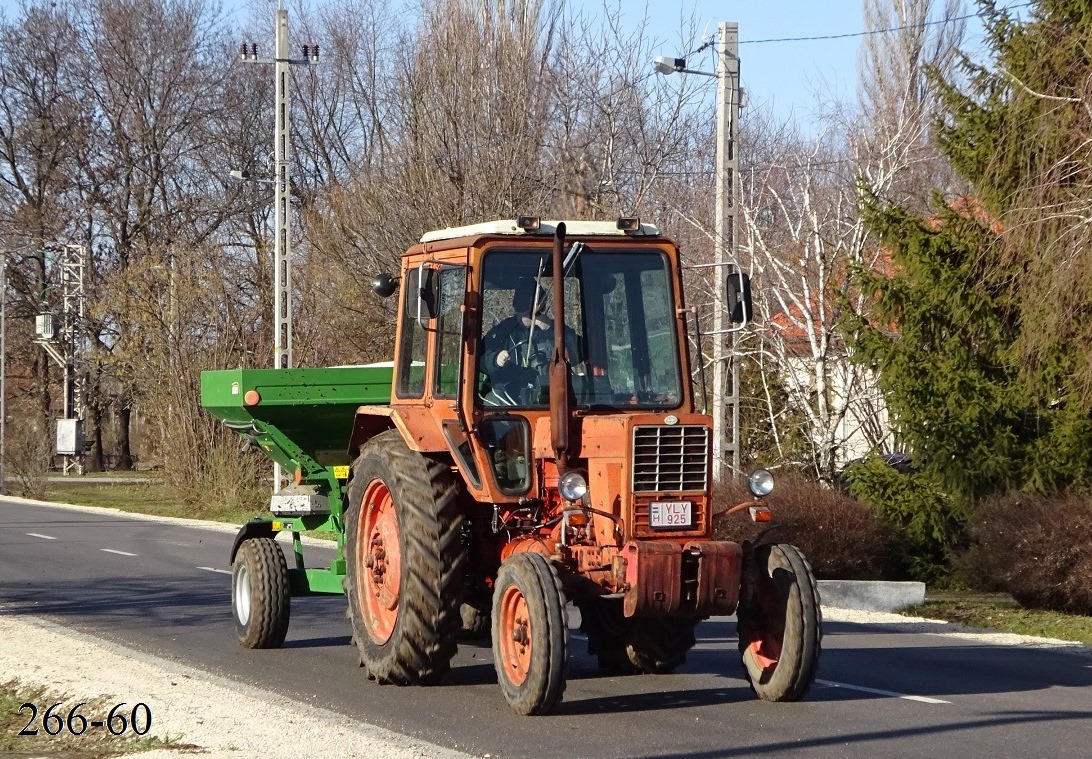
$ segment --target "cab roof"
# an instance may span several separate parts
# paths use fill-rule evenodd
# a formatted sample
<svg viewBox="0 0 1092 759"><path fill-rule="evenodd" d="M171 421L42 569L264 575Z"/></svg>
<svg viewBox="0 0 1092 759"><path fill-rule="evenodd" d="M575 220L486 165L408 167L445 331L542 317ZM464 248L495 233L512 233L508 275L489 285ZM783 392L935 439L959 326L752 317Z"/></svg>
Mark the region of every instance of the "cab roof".
<svg viewBox="0 0 1092 759"><path fill-rule="evenodd" d="M498 235L552 237L560 220L542 220L539 229L530 232L520 227L515 219L488 222L427 232L421 238L420 242L425 243L479 235ZM616 221L599 221L563 220L566 227L566 236L621 236L636 237L659 236L660 232L656 226L642 223L637 230L627 232L619 229Z"/></svg>

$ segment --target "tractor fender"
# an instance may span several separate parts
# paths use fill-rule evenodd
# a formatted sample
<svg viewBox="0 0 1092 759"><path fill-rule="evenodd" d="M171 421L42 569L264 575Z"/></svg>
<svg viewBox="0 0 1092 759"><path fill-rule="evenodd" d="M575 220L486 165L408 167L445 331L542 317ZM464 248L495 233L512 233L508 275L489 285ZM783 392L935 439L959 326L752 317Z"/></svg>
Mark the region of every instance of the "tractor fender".
<svg viewBox="0 0 1092 759"><path fill-rule="evenodd" d="M229 566L233 564L237 553L242 544L247 540L264 537L270 538L274 538L276 534L270 522L264 519L258 518L243 525L236 535L230 554L229 561Z"/></svg>
<svg viewBox="0 0 1092 759"><path fill-rule="evenodd" d="M410 449L422 453L434 453L447 452L448 448L436 419L428 408L409 407L373 406L364 405L357 408L353 430L348 447L349 459L355 459L359 450L368 440L385 431L392 429L397 429Z"/></svg>

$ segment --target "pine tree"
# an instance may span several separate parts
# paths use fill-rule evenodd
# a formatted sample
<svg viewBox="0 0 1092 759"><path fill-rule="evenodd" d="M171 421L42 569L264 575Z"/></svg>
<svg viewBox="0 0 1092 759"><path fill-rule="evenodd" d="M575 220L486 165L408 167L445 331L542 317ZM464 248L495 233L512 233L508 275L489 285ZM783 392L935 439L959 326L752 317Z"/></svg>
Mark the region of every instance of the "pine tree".
<svg viewBox="0 0 1092 759"><path fill-rule="evenodd" d="M990 66L975 66L965 59L966 84L935 81L942 109L937 132L940 148L972 190L960 199L936 199L930 219L866 194L863 211L870 227L892 255L896 270L889 276L860 271L857 284L877 299L870 323L857 323L856 356L879 367L881 384L902 433L927 471L938 476L952 494L968 497L1010 488L1049 490L1092 480L1092 202L1092 6L1077 0L1044 0L1035 4L1026 23L1010 17L990 3L983 4L992 52Z"/></svg>

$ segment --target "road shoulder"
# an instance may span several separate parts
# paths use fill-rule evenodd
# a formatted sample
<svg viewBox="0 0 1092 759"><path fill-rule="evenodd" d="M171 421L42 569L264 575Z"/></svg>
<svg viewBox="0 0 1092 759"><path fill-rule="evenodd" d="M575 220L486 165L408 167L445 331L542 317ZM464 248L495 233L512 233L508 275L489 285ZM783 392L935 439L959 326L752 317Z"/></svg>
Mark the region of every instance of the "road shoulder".
<svg viewBox="0 0 1092 759"><path fill-rule="evenodd" d="M40 619L6 614L0 609L0 681L15 678L69 694L73 704L102 695L130 705L146 703L154 716L151 734L201 746L201 756L216 757L262 756L271 759L299 759L301 740L306 740L306 755L318 759L342 759L354 757L373 759L462 759L468 755L367 724L351 723L344 716L77 632ZM160 749L140 754L143 759L166 759L183 755L178 751Z"/></svg>

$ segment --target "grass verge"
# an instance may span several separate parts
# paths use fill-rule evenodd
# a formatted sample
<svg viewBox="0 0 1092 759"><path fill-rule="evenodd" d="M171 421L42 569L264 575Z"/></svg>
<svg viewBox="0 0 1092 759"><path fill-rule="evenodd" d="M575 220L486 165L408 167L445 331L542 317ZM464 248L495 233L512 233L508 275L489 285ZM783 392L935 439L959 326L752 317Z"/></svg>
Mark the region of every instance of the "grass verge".
<svg viewBox="0 0 1092 759"><path fill-rule="evenodd" d="M157 482L139 483L99 483L79 481L70 483L50 483L45 500L88 506L119 509L123 511L160 516L195 519L204 519L240 525L257 516L267 516L269 512L265 510L245 510L217 503L189 503L170 487ZM305 535L331 541L336 539L332 532L306 531Z"/></svg>
<svg viewBox="0 0 1092 759"><path fill-rule="evenodd" d="M1036 636L1092 644L1092 617L1042 610L1021 608L1011 597L1001 596L945 595L928 599L924 604L906 609L904 614L934 619L939 619L974 627L998 630L1024 635Z"/></svg>
<svg viewBox="0 0 1092 759"><path fill-rule="evenodd" d="M70 483L50 483L46 495L47 500L90 506L114 508L124 511L181 518L204 519L241 524L259 513L214 503L189 503L173 489L159 482L135 483L100 483L79 481Z"/></svg>
<svg viewBox="0 0 1092 759"><path fill-rule="evenodd" d="M124 730L118 718L113 723L114 729L123 734L115 735L104 726L92 726L92 722L106 719L117 702L107 697L88 699L77 709L80 699L17 680L0 683L0 754L21 754L29 756L63 755L91 759L122 756L158 748L199 751L201 747L182 743L170 736L134 735L126 712ZM59 704L46 719L46 711L55 704ZM20 735L23 731L37 734Z"/></svg>

